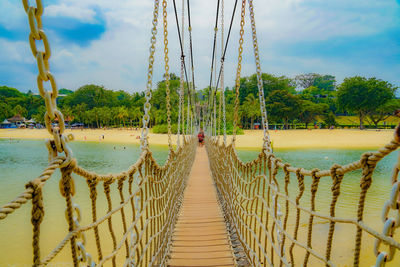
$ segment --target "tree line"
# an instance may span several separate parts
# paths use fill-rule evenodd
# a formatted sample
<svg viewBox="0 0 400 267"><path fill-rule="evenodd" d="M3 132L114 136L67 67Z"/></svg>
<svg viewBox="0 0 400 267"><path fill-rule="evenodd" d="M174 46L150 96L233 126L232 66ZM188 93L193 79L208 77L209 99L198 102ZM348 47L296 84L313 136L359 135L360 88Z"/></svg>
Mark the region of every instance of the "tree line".
<svg viewBox="0 0 400 267"><path fill-rule="evenodd" d="M284 128L288 128L290 124L303 124L306 128L318 120L327 126L337 126L336 115L356 115L359 119L359 127L363 129L365 121L376 127L396 110L400 107L400 100L395 97L396 87L388 82L375 78L367 78L358 76L346 78L338 86L334 76L311 73L299 75L292 79L285 76L277 76L263 72L262 76L264 93L269 122L273 124L281 124ZM58 106L69 123L79 122L91 127L140 127L145 99L144 92L129 93L124 91L112 91L98 85L85 85L74 91L61 88L58 100ZM32 118L42 124L45 111L43 98L30 92L23 93L14 88L0 86L0 121L18 114L29 119ZM241 78L239 90L239 113L240 121L239 125L243 128L254 128L254 124L260 121L260 115L257 81L256 74ZM153 92L151 102L150 126L167 124L166 106L166 92L165 79L158 82ZM176 124L178 117L179 94L180 80L175 74L170 74L171 121ZM227 121L232 122L235 99L235 88L226 87L225 94ZM211 91L209 87L196 91L195 97L197 105L208 105ZM218 92L216 96L218 106L220 97ZM187 106L185 103L185 116ZM187 95L184 102L188 101ZM185 83L185 91L188 89Z"/></svg>

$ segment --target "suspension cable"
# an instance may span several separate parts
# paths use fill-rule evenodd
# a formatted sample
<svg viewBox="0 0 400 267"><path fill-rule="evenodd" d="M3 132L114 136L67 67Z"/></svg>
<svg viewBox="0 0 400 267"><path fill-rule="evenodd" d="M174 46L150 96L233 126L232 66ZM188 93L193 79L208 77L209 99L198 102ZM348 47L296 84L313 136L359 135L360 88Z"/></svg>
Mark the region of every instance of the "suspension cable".
<svg viewBox="0 0 400 267"><path fill-rule="evenodd" d="M152 26L151 34L152 32L151 40L149 60L146 88L145 97L146 100L144 106L144 113L142 121L143 125L141 135L141 149L143 150L148 148L148 135L149 131L148 127L150 120L150 112L151 106L150 102L152 95L152 84L154 64L154 59L156 39L157 29L158 18L159 0L155 0L153 15Z"/></svg>
<svg viewBox="0 0 400 267"><path fill-rule="evenodd" d="M181 35L181 31L180 29L178 17L175 0L173 0L173 4L174 8L176 22L179 39L180 48L181 52L181 60L183 61L185 76L186 82L188 86L188 101L191 101L191 92L189 89L189 85L187 72L185 60L185 56L183 46ZM191 109L193 109L193 106L191 102ZM190 35L190 40L191 38L191 33ZM189 10L189 5L188 8ZM191 27L190 25L189 27ZM194 80L194 77L193 78Z"/></svg>
<svg viewBox="0 0 400 267"><path fill-rule="evenodd" d="M216 38L218 26L219 7L220 1L220 0L217 1L216 17L214 30L213 47L211 62L210 78L209 87L209 101L208 106L212 108L211 95L212 97L212 83L213 77L214 61L216 53ZM211 110L208 114L210 119L212 118L212 112ZM210 105L211 103L211 107Z"/></svg>
<svg viewBox="0 0 400 267"><path fill-rule="evenodd" d="M184 100L184 57L185 56L181 55L181 68L180 79L179 100L178 123L177 132L177 144L178 148L180 147L180 143L181 125L182 125L182 134L185 135L184 128L185 123ZM181 18L182 27L184 27L184 0L182 0L182 20ZM184 31L182 31L182 46L184 46ZM182 123L181 122L182 119Z"/></svg>
<svg viewBox="0 0 400 267"><path fill-rule="evenodd" d="M191 75L192 73L192 83L193 97L192 106L196 106L196 101L195 92L196 88L195 85L194 66L193 48L192 41L192 34L191 17L190 6L190 2L191 1L187 0L188 20L189 41L190 53ZM196 118L197 115L195 111L194 113L195 121L197 121ZM189 87L188 88L189 94L188 94L191 99L190 91L191 91Z"/></svg>
<svg viewBox="0 0 400 267"><path fill-rule="evenodd" d="M226 41L224 47L223 53L221 57L221 66L219 71L218 80L217 78L216 88L218 88L222 73L223 66L222 68L222 66L225 60L226 53L228 45L230 38L232 27L236 11L237 5L238 0L235 0L235 2L231 17L230 24ZM214 94L215 96L217 91L215 89ZM210 100L210 99L211 95L209 98L209 102ZM225 135L225 139L226 141L226 137ZM210 89L211 91L211 86ZM213 98L212 99L213 101Z"/></svg>
<svg viewBox="0 0 400 267"><path fill-rule="evenodd" d="M244 28L245 20L245 8L246 0L242 0L241 16L240 27L240 35L238 53L238 62L236 74L235 87L235 107L234 111L233 130L233 134L232 143L235 144L236 138L236 130L238 123L238 119L239 99L239 95L240 79L242 64L241 66L242 61L243 43Z"/></svg>
<svg viewBox="0 0 400 267"><path fill-rule="evenodd" d="M220 72L221 82L220 96L219 109L218 130L218 142L220 135L221 123L223 123L223 131L224 143L226 146L226 120L225 105L224 84L224 60L221 60ZM222 57L225 50L224 47L224 0L222 0L221 5L221 51ZM218 85L219 77L217 83L217 87L218 89Z"/></svg>
<svg viewBox="0 0 400 267"><path fill-rule="evenodd" d="M221 62L224 62L225 60L226 53L228 45L230 38L231 31L235 15L237 4L238 0L235 0L234 8L233 9L230 24L226 41L224 46L224 50L223 54L221 58ZM220 79L222 74L222 70L223 68L221 66L219 73L217 81L217 87L218 87Z"/></svg>
<svg viewBox="0 0 400 267"><path fill-rule="evenodd" d="M260 108L262 117L263 131L263 148L267 150L268 152L272 152L271 142L270 139L268 121L266 108L265 103L264 91L263 86L262 74L260 61L258 43L257 38L255 21L254 14L253 0L248 0L249 8L249 12L251 23L252 32L253 46L255 60L256 64L257 80L257 84L259 91L259 96Z"/></svg>

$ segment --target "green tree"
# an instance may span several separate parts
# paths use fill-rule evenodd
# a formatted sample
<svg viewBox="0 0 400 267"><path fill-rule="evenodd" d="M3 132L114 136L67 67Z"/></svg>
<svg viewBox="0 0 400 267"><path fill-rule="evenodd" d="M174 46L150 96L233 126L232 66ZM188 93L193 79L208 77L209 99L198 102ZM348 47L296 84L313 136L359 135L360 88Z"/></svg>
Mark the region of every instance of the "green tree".
<svg viewBox="0 0 400 267"><path fill-rule="evenodd" d="M102 108L98 108L98 114L101 125L102 126L110 126L111 124L112 119L111 114L111 109L108 107L100 107Z"/></svg>
<svg viewBox="0 0 400 267"><path fill-rule="evenodd" d="M32 115L32 118L38 123L44 124L45 123L44 121L44 117L46 110L45 106L40 106L38 109L36 114Z"/></svg>
<svg viewBox="0 0 400 267"><path fill-rule="evenodd" d="M301 110L301 101L299 97L290 93L285 90L276 90L270 94L270 95L267 99L266 104L269 116L276 121L282 121L287 129L289 121L299 117Z"/></svg>
<svg viewBox="0 0 400 267"><path fill-rule="evenodd" d="M370 123L374 124L375 128L377 128L379 123L380 122L387 119L390 115L392 115L394 111L400 108L400 99L391 99L384 104L380 106L376 109L367 114L367 119Z"/></svg>
<svg viewBox="0 0 400 267"><path fill-rule="evenodd" d="M305 89L310 87L314 85L315 79L321 76L321 75L314 73L308 73L306 74L301 74L296 76L295 79L296 85L301 88Z"/></svg>
<svg viewBox="0 0 400 267"><path fill-rule="evenodd" d="M27 115L27 109L24 107L20 105L16 105L14 108L14 115L20 115L24 117Z"/></svg>
<svg viewBox="0 0 400 267"><path fill-rule="evenodd" d="M332 111L329 111L324 117L324 122L328 127L335 126L337 125L336 121L335 116Z"/></svg>
<svg viewBox="0 0 400 267"><path fill-rule="evenodd" d="M69 120L71 119L72 121L73 117L73 112L72 108L69 107L69 106L65 106L61 108L61 111L64 116L64 119L68 121Z"/></svg>
<svg viewBox="0 0 400 267"><path fill-rule="evenodd" d="M316 78L314 81L313 86L317 87L326 91L334 91L336 87L336 80L334 76L330 75L325 75L317 77Z"/></svg>
<svg viewBox="0 0 400 267"><path fill-rule="evenodd" d="M295 76L296 85L301 88L305 89L313 86L326 91L334 91L336 87L336 80L334 76L330 75L322 75L314 73L306 73L308 74L303 74Z"/></svg>
<svg viewBox="0 0 400 267"><path fill-rule="evenodd" d="M75 120L79 121L80 122L84 122L85 120L85 113L87 109L87 104L85 103L81 103L73 107L73 113L75 116Z"/></svg>
<svg viewBox="0 0 400 267"><path fill-rule="evenodd" d="M376 112L379 108L390 100L394 98L394 93L397 88L388 82L373 78L368 79L360 76L356 76L354 77L346 78L338 88L337 99L338 104L341 109L347 111L357 113L360 123L360 129L364 129L363 120L368 114Z"/></svg>
<svg viewBox="0 0 400 267"><path fill-rule="evenodd" d="M0 122L4 121L4 120L9 118L13 116L13 110L11 106L6 103L2 101L0 101Z"/></svg>
<svg viewBox="0 0 400 267"><path fill-rule="evenodd" d="M285 90L295 95L295 82L291 79L285 76L275 76L271 74L266 73L262 73L261 77L263 82L264 97L268 97L271 93L277 90ZM258 95L258 87L257 76L258 75L254 74L248 77L241 78L240 82L239 95L240 102L242 105L247 95L251 93L256 96Z"/></svg>
<svg viewBox="0 0 400 267"><path fill-rule="evenodd" d="M23 95L22 93L17 90L17 89L6 86L0 86L0 96L2 96L6 98L15 97L22 97Z"/></svg>
<svg viewBox="0 0 400 267"><path fill-rule="evenodd" d="M117 95L113 91L105 89L104 87L95 85L86 85L81 87L72 94L68 95L61 100L61 105L65 105L74 106L85 103L88 109L91 109L95 107L101 107L105 106L112 107L117 105L118 103Z"/></svg>
<svg viewBox="0 0 400 267"><path fill-rule="evenodd" d="M306 100L302 100L301 103L301 111L299 117L302 122L305 123L305 127L307 128L309 123L316 121L316 116L322 114L328 109L328 105L327 104L323 104L313 103L312 101Z"/></svg>
<svg viewBox="0 0 400 267"><path fill-rule="evenodd" d="M62 89L59 89L59 94L66 95L72 94L75 93L71 90L69 90L64 88L60 88Z"/></svg>
<svg viewBox="0 0 400 267"><path fill-rule="evenodd" d="M132 121L133 123L132 127L134 125L141 127L143 114L142 109L141 107L135 107L130 109L129 110L129 117Z"/></svg>
<svg viewBox="0 0 400 267"><path fill-rule="evenodd" d="M121 121L122 121L124 128L125 126L125 119L128 118L129 115L128 110L125 106L122 106L118 108L118 111L117 116L120 120Z"/></svg>
<svg viewBox="0 0 400 267"><path fill-rule="evenodd" d="M247 95L242 105L244 113L246 114L246 117L250 118L251 124L251 129L254 129L254 120L256 117L261 115L261 113L258 101L260 101L251 93L248 95Z"/></svg>

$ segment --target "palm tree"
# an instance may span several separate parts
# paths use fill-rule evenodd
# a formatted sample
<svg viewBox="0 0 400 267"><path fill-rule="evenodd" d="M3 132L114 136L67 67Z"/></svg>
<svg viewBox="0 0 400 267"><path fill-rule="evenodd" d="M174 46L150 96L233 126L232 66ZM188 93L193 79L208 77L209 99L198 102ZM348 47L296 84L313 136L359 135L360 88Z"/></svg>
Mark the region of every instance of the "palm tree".
<svg viewBox="0 0 400 267"><path fill-rule="evenodd" d="M141 107L135 107L131 109L129 109L129 115L130 119L134 122L138 122L139 126L138 124L139 128L141 123L141 118L143 117L143 113L141 109Z"/></svg>
<svg viewBox="0 0 400 267"><path fill-rule="evenodd" d="M246 112L247 117L249 117L251 121L251 129L255 128L254 127L254 118L258 116L260 116L260 109L258 101L255 96L251 93L245 97L243 104L245 114Z"/></svg>
<svg viewBox="0 0 400 267"><path fill-rule="evenodd" d="M118 107L118 111L117 116L120 120L122 120L124 128L125 126L125 117L126 119L129 115L128 110L125 106L120 106L122 107Z"/></svg>

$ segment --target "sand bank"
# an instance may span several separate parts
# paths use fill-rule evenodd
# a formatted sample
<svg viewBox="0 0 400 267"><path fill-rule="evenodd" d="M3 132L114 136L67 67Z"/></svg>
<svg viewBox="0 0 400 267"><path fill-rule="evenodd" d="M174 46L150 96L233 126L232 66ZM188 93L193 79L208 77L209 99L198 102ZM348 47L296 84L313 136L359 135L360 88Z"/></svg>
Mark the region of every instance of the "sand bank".
<svg viewBox="0 0 400 267"><path fill-rule="evenodd" d="M378 148L390 142L393 136L393 130L361 130L339 129L330 130L320 129L314 130L285 130L271 131L270 133L274 149L299 148ZM78 129L72 130L67 129L65 133L72 133L77 141L97 142L128 143L139 144L140 130L116 129L109 130L99 129L86 129L82 130ZM0 129L0 138L27 139L43 139L51 137L45 129ZM261 130L246 130L244 135L237 136L237 148L247 148L256 149L261 147L263 134ZM167 145L168 136L165 134L149 134L149 143L155 145ZM172 142L176 142L176 137L174 134ZM231 140L230 135L227 140Z"/></svg>

